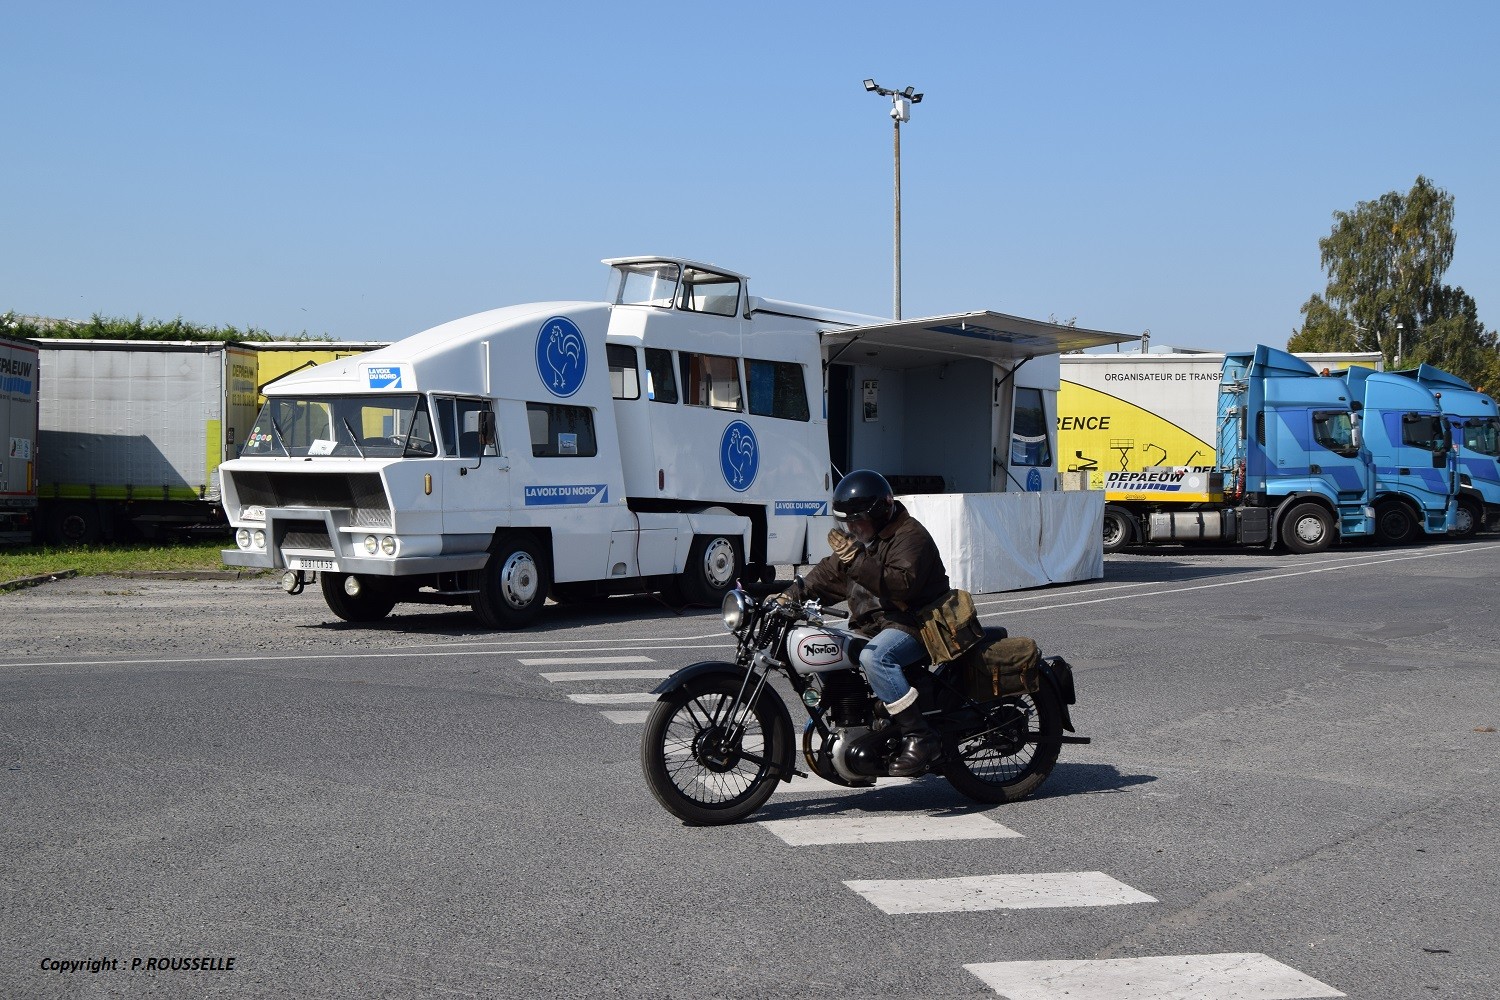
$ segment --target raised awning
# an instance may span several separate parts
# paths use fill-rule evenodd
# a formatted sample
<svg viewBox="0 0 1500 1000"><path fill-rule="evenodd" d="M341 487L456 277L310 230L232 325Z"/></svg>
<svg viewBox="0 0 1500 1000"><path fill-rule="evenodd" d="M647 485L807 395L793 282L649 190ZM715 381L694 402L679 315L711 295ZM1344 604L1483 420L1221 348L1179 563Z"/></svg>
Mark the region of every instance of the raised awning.
<svg viewBox="0 0 1500 1000"><path fill-rule="evenodd" d="M1015 317L987 310L961 314L900 321L823 331L821 337L828 360L876 365L890 370L921 367L956 358L977 358L999 363L1012 363L1024 359L1140 340L1139 336L1098 331Z"/></svg>

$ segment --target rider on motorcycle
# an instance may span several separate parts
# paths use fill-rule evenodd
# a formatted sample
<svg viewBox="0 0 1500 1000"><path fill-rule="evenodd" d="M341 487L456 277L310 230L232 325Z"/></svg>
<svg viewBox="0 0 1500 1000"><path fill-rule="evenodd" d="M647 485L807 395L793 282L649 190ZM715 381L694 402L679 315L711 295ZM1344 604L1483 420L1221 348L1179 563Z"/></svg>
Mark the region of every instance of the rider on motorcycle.
<svg viewBox="0 0 1500 1000"><path fill-rule="evenodd" d="M928 658L915 611L941 598L950 588L945 566L929 533L894 497L890 483L876 471L856 470L838 482L833 499L834 517L845 530L833 529L828 537L833 552L810 570L800 588L795 582L784 594L798 603L811 594L826 603L847 601L852 628L872 638L859 655L860 664L875 694L882 700L903 737L903 747L888 769L892 776L913 777L925 772L941 758L941 741L917 706L918 693L905 678L903 667L917 664Z"/></svg>

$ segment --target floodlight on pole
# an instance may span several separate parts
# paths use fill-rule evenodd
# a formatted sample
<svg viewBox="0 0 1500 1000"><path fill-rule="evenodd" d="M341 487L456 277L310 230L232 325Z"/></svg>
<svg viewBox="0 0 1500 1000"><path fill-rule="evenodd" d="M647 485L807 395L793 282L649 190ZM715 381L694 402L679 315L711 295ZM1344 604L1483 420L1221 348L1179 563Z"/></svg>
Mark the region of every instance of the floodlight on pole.
<svg viewBox="0 0 1500 1000"><path fill-rule="evenodd" d="M914 92L914 87L907 86L904 90L898 91L881 87L872 79L864 79L863 84L865 91L872 92L891 99L892 105L890 112L893 123L894 187L893 318L899 320L901 316L901 216L900 129L901 124L910 120L911 106L922 101L924 94Z"/></svg>

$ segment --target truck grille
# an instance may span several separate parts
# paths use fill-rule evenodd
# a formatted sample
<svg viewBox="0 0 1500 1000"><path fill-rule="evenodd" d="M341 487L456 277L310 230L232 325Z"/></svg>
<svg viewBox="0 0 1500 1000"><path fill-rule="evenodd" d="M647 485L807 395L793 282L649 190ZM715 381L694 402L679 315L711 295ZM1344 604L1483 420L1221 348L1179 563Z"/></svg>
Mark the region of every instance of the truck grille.
<svg viewBox="0 0 1500 1000"><path fill-rule="evenodd" d="M351 524L362 527L391 527L392 515L378 474L370 473L349 474L242 471L232 474L241 506L331 508L342 508L351 510Z"/></svg>

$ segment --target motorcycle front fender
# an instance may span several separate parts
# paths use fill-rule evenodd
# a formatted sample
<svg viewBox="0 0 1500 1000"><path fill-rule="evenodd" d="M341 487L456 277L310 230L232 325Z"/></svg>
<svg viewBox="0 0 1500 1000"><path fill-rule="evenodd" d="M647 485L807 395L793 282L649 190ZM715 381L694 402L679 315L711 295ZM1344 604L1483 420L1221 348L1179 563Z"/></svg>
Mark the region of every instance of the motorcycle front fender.
<svg viewBox="0 0 1500 1000"><path fill-rule="evenodd" d="M700 661L679 669L655 687L651 693L661 696L683 689L693 693L698 685L710 678L726 678L737 684L743 683L748 673L752 675L747 687L752 688L760 682L760 671L747 671L733 663L722 661ZM791 763L794 747L792 720L783 699L768 685L761 692L760 701L775 716L776 744L775 753L781 780L789 782L795 773Z"/></svg>

